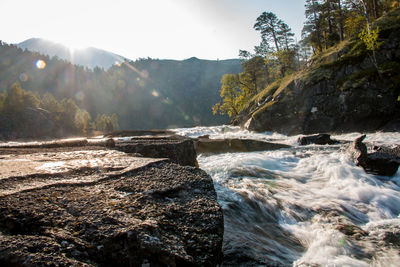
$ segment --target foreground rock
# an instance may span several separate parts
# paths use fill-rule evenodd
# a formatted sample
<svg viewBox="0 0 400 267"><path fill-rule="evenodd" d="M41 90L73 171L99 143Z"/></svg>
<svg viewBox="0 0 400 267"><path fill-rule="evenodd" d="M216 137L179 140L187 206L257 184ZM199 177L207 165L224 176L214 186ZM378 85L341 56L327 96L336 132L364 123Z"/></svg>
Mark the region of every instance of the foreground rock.
<svg viewBox="0 0 400 267"><path fill-rule="evenodd" d="M272 143L262 141L245 139L216 139L200 138L195 141L195 148L198 153L217 153L240 152L262 151L267 150L275 150L283 148L287 148L291 146L289 146L284 144Z"/></svg>
<svg viewBox="0 0 400 267"><path fill-rule="evenodd" d="M297 141L301 145L317 144L320 145L330 145L340 143L336 140L332 140L330 135L328 134L316 134L318 135L314 135L299 137Z"/></svg>
<svg viewBox="0 0 400 267"><path fill-rule="evenodd" d="M79 138L41 142L19 143L9 145L5 144L1 146L4 148L11 149L18 149L19 153L21 153L21 151L38 148L45 149L59 149L64 147L68 148L79 147L105 147L121 151L146 157L157 158L166 158L175 163L186 166L197 166L196 153L192 139L172 134L148 135L146 133L151 131L131 131L139 135L135 136L123 137L116 137L111 134L106 137L108 138L94 139Z"/></svg>
<svg viewBox="0 0 400 267"><path fill-rule="evenodd" d="M378 175L389 176L395 175L397 171L400 164L399 147L393 148L374 148L378 151L371 152L373 153L368 153L367 146L363 142L366 136L366 134L357 138L350 146L348 150L351 159L356 165L364 168L366 172Z"/></svg>
<svg viewBox="0 0 400 267"><path fill-rule="evenodd" d="M169 159L136 157L130 154L101 146L91 146L78 147L40 148L0 148L0 266L142 266L142 264L153 266L214 266L220 263L222 258L223 217L211 179L205 172L197 168L169 163Z"/></svg>

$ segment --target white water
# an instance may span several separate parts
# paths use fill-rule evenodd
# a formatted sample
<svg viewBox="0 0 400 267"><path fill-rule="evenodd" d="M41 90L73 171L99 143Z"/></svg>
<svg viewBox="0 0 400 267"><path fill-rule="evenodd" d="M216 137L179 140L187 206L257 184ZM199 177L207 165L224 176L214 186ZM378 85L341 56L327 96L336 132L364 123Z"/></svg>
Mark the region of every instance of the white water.
<svg viewBox="0 0 400 267"><path fill-rule="evenodd" d="M354 165L347 158L342 145L328 146L311 145L307 146L298 146L296 141L298 136L288 137L279 134L265 133L253 133L228 126L176 129L177 133L193 137L208 135L212 138L244 138L271 141L290 144L293 148L274 151L243 153L230 153L215 155L198 155L199 166L210 174L214 181L220 203L223 208L225 220L224 252L226 261L231 264L256 266L261 265L290 266L399 266L400 258L399 250L392 242L399 244L400 232L400 171L390 179L365 173L363 169ZM367 135L366 141L384 145L400 144L400 133L375 133ZM360 133L332 136L340 140L353 141Z"/></svg>

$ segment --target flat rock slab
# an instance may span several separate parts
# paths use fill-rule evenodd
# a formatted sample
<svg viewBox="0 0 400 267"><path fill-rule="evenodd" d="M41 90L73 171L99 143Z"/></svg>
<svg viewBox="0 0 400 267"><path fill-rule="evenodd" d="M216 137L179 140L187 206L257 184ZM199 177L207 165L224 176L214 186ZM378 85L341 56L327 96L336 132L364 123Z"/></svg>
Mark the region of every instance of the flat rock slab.
<svg viewBox="0 0 400 267"><path fill-rule="evenodd" d="M223 218L222 211L218 203L212 180L204 171L194 167L177 165L164 159L136 157L124 152L100 147L65 147L61 148L29 148L0 148L0 266L144 266L215 266L222 261Z"/></svg>
<svg viewBox="0 0 400 267"><path fill-rule="evenodd" d="M275 150L283 148L289 148L290 146L285 144L273 143L263 141L246 139L215 139L201 138L195 141L195 148L197 153L218 153L241 152L264 151L271 150Z"/></svg>
<svg viewBox="0 0 400 267"><path fill-rule="evenodd" d="M39 149L30 149L28 154L16 154L0 155L0 196L50 185L66 183L83 183L92 182L103 178L107 175L117 174L130 171L147 165L153 163L168 160L166 159L161 159L137 157L133 157L128 154L119 151L99 149L100 150L87 150L82 149L70 149L67 151L52 152L48 150L42 151ZM11 150L10 153L16 150Z"/></svg>

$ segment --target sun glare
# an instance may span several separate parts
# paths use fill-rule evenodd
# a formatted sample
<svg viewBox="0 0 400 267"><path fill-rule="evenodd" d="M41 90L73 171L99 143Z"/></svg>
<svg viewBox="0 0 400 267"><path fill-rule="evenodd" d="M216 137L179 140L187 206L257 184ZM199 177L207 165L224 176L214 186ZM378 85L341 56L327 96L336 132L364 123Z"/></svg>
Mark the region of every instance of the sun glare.
<svg viewBox="0 0 400 267"><path fill-rule="evenodd" d="M82 50L88 47L88 46L84 44L79 42L79 41L66 40L64 41L60 41L60 43L67 47L70 51L72 53L76 52L74 51Z"/></svg>

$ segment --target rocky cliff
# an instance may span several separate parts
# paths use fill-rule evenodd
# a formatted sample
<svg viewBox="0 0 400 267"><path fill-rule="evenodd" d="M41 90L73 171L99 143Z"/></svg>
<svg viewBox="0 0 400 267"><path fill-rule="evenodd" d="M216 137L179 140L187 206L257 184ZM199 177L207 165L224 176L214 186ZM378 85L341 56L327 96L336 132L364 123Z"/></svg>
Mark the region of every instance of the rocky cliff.
<svg viewBox="0 0 400 267"><path fill-rule="evenodd" d="M242 111L234 123L256 131L274 131L289 134L328 132L372 131L380 129L389 130L399 129L400 124L399 120L400 66L400 10L395 10L376 21L375 26L380 27L379 39L382 43L376 53L376 64L374 64L373 55L359 39L345 41L317 56L313 57L304 69L271 85L254 97Z"/></svg>

